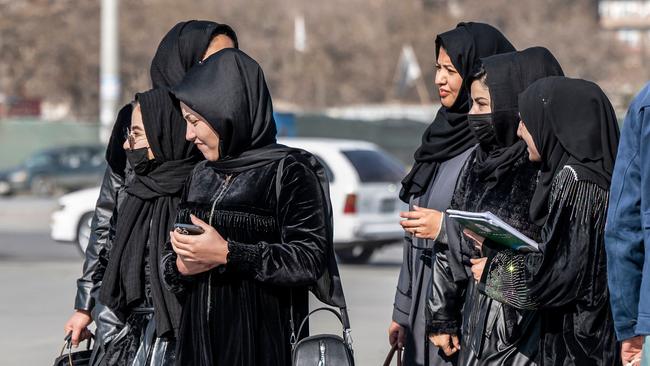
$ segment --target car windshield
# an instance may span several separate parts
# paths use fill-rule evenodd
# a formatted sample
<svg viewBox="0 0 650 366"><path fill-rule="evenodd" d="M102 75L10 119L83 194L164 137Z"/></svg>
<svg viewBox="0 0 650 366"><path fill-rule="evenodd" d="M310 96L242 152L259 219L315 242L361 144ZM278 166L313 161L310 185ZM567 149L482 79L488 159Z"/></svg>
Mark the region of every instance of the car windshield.
<svg viewBox="0 0 650 366"><path fill-rule="evenodd" d="M405 170L402 164L396 159L384 152L373 150L345 150L341 152L352 164L358 173L361 182L368 183L389 182L394 183L402 180L405 174Z"/></svg>

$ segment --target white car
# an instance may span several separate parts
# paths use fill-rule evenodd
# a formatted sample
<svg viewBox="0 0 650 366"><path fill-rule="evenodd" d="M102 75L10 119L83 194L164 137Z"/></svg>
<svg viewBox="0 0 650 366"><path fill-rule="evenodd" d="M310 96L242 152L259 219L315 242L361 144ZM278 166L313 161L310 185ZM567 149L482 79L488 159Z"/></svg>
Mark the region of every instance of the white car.
<svg viewBox="0 0 650 366"><path fill-rule="evenodd" d="M367 262L375 250L385 245L398 242L403 238L404 233L399 223L399 212L407 209L407 205L401 202L398 197L400 182L405 173L405 168L398 160L371 143L363 141L314 138L283 138L278 141L286 145L303 149L311 152L323 163L330 181L330 194L333 211L334 231L334 243L337 254L343 262L358 263ZM59 198L60 209L52 215L52 239L59 241L76 242L82 252L87 245L90 221L99 192L99 187L69 194Z"/></svg>
<svg viewBox="0 0 650 366"><path fill-rule="evenodd" d="M94 187L70 193L60 197L58 201L59 207L51 216L51 235L52 239L58 242L65 242L76 243L80 251L84 253L87 246L90 234L90 224L94 211L96 202L99 196L100 187Z"/></svg>

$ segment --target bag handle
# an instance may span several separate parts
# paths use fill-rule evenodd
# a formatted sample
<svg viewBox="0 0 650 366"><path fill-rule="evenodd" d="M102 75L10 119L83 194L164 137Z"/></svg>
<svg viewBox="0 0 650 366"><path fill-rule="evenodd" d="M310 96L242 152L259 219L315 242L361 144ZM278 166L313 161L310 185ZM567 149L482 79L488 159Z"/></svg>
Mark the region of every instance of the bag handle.
<svg viewBox="0 0 650 366"><path fill-rule="evenodd" d="M352 351L352 343L351 330L348 312L347 311L347 307L343 307L339 308L340 314L329 308L320 308L313 311L304 319L297 334L295 332L295 323L293 313L293 300L292 291L290 288L290 323L291 333L290 342L293 347L297 342L297 335L301 335L302 327L306 320L314 312L322 309L326 309L334 313L341 322L343 326L343 337L348 348ZM275 181L276 207L279 203L279 199L282 185L281 182L286 157L280 160L277 168Z"/></svg>
<svg viewBox="0 0 650 366"><path fill-rule="evenodd" d="M327 307L322 307L315 309L312 311L304 318L299 327L298 334L299 335L301 334L303 329L311 315L312 315L317 312L322 311L327 311L335 315L338 319L341 324L343 324L343 322L340 314L335 311L334 309Z"/></svg>
<svg viewBox="0 0 650 366"><path fill-rule="evenodd" d="M397 351L397 366L402 366L402 348L398 347L397 343L391 349L388 354L384 362L383 366L390 366L394 357L394 356Z"/></svg>
<svg viewBox="0 0 650 366"><path fill-rule="evenodd" d="M72 351L72 342L71 338L72 336L72 332L70 332L65 336L64 341L64 343L61 349L59 357L63 356L64 351L67 347L68 351L68 355L67 353L69 364L71 366L73 366ZM92 335L87 339L87 342L86 349L89 350L91 349L91 340L94 340L95 337L93 333L89 333Z"/></svg>

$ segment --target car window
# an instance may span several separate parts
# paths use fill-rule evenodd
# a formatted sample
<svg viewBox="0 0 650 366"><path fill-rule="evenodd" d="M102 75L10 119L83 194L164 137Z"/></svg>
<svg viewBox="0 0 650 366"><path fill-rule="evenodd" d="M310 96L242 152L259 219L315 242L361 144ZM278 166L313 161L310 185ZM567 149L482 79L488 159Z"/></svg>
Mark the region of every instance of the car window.
<svg viewBox="0 0 650 366"><path fill-rule="evenodd" d="M84 160L84 158L83 153L75 152L74 153L64 154L61 157L61 165L72 169L78 169L82 164Z"/></svg>
<svg viewBox="0 0 650 366"><path fill-rule="evenodd" d="M358 174L361 182L367 183L384 182L397 182L403 179L405 172L403 165L393 157L381 151L371 150L342 150L343 155L352 163Z"/></svg>
<svg viewBox="0 0 650 366"><path fill-rule="evenodd" d="M52 156L48 154L44 153L40 153L32 156L25 162L25 165L28 169L45 167L54 163L54 160Z"/></svg>

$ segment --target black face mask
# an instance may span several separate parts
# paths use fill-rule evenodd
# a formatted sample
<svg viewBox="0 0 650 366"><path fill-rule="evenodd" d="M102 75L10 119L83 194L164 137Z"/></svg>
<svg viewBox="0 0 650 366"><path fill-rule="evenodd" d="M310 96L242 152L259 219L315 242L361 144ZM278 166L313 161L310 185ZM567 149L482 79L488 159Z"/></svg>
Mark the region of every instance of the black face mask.
<svg viewBox="0 0 650 366"><path fill-rule="evenodd" d="M479 142L481 146L486 147L492 147L497 145L496 133L494 128L492 114L490 113L486 113L484 114L468 114L468 123L470 128Z"/></svg>
<svg viewBox="0 0 650 366"><path fill-rule="evenodd" d="M138 175L145 175L152 171L157 166L157 162L153 159L148 159L148 148L138 148L140 149L126 150L126 156L130 164L134 171Z"/></svg>

